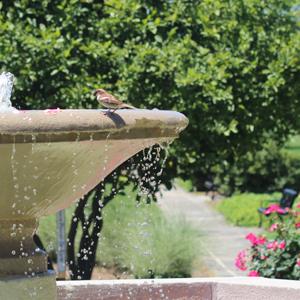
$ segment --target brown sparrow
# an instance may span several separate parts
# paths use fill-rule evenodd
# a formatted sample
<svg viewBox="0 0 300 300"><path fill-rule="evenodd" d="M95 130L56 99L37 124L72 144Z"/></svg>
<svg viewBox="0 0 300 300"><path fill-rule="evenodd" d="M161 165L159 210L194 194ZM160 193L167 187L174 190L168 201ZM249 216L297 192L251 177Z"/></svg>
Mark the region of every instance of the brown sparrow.
<svg viewBox="0 0 300 300"><path fill-rule="evenodd" d="M125 108L129 108L134 109L136 108L132 106L124 103L116 98L112 95L107 92L103 89L97 89L94 93L99 103L100 104L106 108L108 108L110 113L110 109L112 109L112 112L114 112L118 109Z"/></svg>

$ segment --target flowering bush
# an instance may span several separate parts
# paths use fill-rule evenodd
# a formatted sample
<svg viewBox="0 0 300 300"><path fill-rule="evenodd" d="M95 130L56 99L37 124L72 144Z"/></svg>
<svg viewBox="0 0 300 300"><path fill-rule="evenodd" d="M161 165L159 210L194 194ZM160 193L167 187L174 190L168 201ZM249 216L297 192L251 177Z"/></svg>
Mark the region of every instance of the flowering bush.
<svg viewBox="0 0 300 300"><path fill-rule="evenodd" d="M269 215L273 213L283 214L287 213L289 209L287 208L282 208L277 204L271 204L264 212L264 214L268 216Z"/></svg>
<svg viewBox="0 0 300 300"><path fill-rule="evenodd" d="M248 270L248 276L259 276L271 278L289 279L300 280L300 222L299 217L300 213L299 209L300 205L297 205L297 209L285 211L286 215L282 216L279 208L274 206L268 212L270 216L272 224L269 229L269 233L267 233L267 237L263 235L257 236L251 232L245 237L252 244L248 249L240 251L237 256L235 262L236 267L244 271Z"/></svg>

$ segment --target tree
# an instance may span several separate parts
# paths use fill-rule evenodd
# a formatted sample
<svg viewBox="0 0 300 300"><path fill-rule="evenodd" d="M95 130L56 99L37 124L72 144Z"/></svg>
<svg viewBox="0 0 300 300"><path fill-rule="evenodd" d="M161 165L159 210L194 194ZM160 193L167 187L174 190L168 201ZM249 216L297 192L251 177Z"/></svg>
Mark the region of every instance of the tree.
<svg viewBox="0 0 300 300"><path fill-rule="evenodd" d="M0 30L0 68L13 72L18 79L13 100L17 107L39 109L52 107L71 108L90 108L98 106L90 90L101 86L137 107L172 109L186 113L191 123L171 149L162 181L166 183L166 178L178 176L192 179L195 186L200 187L208 174L212 174L215 166L224 166L229 169L249 152L257 151L268 138L281 143L297 125L299 107L300 41L296 18L290 13L294 2L287 0L272 0L268 1L252 0L243 1L215 0L184 0L167 1L119 0L85 1L78 0L1 1Z"/></svg>

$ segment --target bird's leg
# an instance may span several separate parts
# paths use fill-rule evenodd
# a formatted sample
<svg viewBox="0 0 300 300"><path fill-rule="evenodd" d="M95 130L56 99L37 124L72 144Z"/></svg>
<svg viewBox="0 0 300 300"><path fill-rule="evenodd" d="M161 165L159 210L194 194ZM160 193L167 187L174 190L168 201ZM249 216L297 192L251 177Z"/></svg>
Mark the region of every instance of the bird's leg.
<svg viewBox="0 0 300 300"><path fill-rule="evenodd" d="M111 112L109 108L108 110L104 112L104 115L109 115Z"/></svg>

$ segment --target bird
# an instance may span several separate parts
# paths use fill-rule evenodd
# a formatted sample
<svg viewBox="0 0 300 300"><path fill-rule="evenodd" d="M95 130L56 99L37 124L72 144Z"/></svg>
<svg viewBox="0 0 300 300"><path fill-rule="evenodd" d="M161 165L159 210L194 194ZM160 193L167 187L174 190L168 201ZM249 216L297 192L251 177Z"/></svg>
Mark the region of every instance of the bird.
<svg viewBox="0 0 300 300"><path fill-rule="evenodd" d="M126 104L119 100L115 97L103 89L96 89L94 93L99 103L100 104L106 108L108 108L110 113L110 111L111 109L113 114L117 109L128 108L132 109L136 109L136 108L130 105Z"/></svg>

